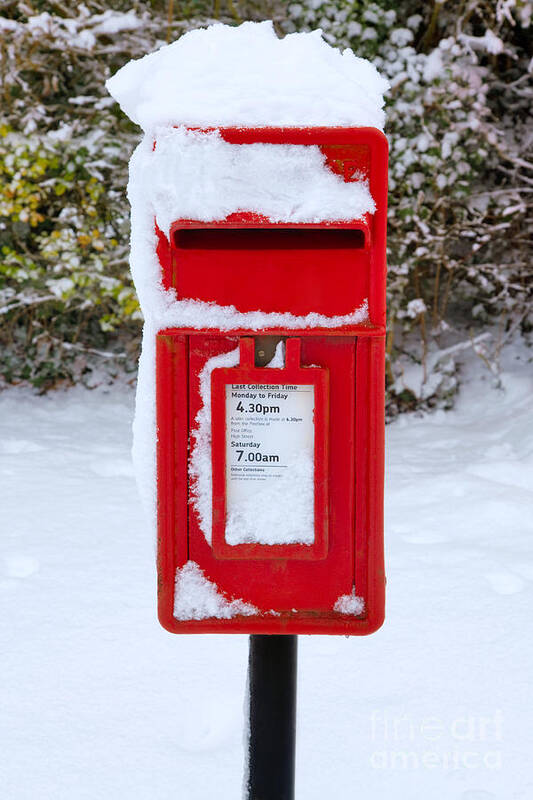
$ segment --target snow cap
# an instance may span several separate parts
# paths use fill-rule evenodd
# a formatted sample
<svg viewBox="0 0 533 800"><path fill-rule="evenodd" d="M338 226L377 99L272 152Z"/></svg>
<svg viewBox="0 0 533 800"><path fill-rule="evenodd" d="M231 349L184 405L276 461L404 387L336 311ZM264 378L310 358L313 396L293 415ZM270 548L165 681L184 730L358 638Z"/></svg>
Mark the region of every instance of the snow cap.
<svg viewBox="0 0 533 800"><path fill-rule="evenodd" d="M106 87L127 115L149 133L159 126L185 125L192 126L370 126L382 129L384 123L383 94L390 86L369 61L356 57L350 48L341 51L324 42L321 29L308 33L292 33L279 40L271 21L246 22L237 27L218 24L187 32L175 42L137 60L130 61L106 82Z"/></svg>

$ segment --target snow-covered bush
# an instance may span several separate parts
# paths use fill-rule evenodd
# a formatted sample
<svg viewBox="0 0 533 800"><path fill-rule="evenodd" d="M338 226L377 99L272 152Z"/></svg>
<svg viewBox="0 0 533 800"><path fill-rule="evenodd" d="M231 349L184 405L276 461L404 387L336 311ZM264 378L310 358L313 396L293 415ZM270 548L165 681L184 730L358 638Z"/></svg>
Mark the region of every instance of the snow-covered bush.
<svg viewBox="0 0 533 800"><path fill-rule="evenodd" d="M104 362L115 372L119 363L132 369L136 350L128 345L138 339L139 311L128 273L128 213L124 192L128 151L133 132L113 109L102 84L109 71L130 56L132 49L153 44L154 39L138 32L145 25L151 30L149 19L133 12L107 11L93 3L77 6L70 17L64 15L61 4L38 3L31 7L21 2L7 4L0 19L1 51L0 88L3 100L0 133L0 312L3 379L9 381L27 380L44 389L61 381L95 380L95 367ZM122 336L110 335L119 330Z"/></svg>
<svg viewBox="0 0 533 800"><path fill-rule="evenodd" d="M387 134L390 142L388 379L390 412L421 403L449 405L457 385L454 355L471 342L495 372L503 339L518 327L529 331L528 302L531 298L531 268L528 263L527 241L531 226L533 175L525 152L531 148L531 36L528 40L532 3L527 0L472 1L467 4L408 2L404 3L337 0L333 3L308 0L290 5L286 30L322 28L326 40L372 60L391 82L387 111ZM493 341L475 339L481 327L497 322Z"/></svg>
<svg viewBox="0 0 533 800"><path fill-rule="evenodd" d="M104 81L129 59L145 54L196 23L178 20L169 24L167 2L117 2L111 10L100 0L89 0L85 4L38 2L5 2L0 12L0 219L0 371L5 382L27 380L44 389L61 381L94 383L106 375L136 368L141 316L129 273L129 208L125 195L128 159L139 135L106 92ZM206 13L206 3L191 3L192 12Z"/></svg>
<svg viewBox="0 0 533 800"><path fill-rule="evenodd" d="M26 379L43 388L61 378L75 380L90 371L86 356L105 344L105 333L138 316L137 302L126 275L126 244L118 242L127 234L125 219L114 213L104 183L89 170L90 157L87 148L79 142L58 143L49 137L32 134L21 135L5 128L0 133L0 176L1 259L0 312L2 316L3 370L6 380Z"/></svg>
<svg viewBox="0 0 533 800"><path fill-rule="evenodd" d="M1 371L6 381L29 380L46 388L61 379L93 383L102 364L111 372L134 367L140 331L140 315L128 272L129 209L125 197L127 161L139 134L105 92L104 81L118 67L218 15L224 22L274 17L281 33L321 27L327 40L373 60L391 81L386 132L390 139L389 290L388 380L390 412L423 404L450 404L457 386L455 355L471 345L496 373L498 351L506 337L518 327L527 332L531 279L527 260L533 175L526 151L531 144L530 20L532 0L472 0L467 4L410 0L399 5L388 0L304 0L298 3L216 0L173 3L168 0L122 0L109 9L103 0L88 0L84 3L6 0L0 13L0 177L0 321ZM482 335L490 324L493 338Z"/></svg>

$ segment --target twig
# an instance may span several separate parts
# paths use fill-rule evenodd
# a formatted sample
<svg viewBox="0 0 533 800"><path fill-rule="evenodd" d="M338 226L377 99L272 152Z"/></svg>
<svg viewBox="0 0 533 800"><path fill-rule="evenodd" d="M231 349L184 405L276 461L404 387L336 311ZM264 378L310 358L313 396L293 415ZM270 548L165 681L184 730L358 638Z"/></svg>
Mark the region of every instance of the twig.
<svg viewBox="0 0 533 800"><path fill-rule="evenodd" d="M29 298L25 297L21 298L18 302L0 307L0 315L5 315L18 308L31 307L53 300L59 300L55 295L49 295L47 296Z"/></svg>
<svg viewBox="0 0 533 800"><path fill-rule="evenodd" d="M172 32L171 28L172 28L173 17L174 7L174 0L168 0L167 21L167 29L166 40L167 44L170 43L171 36Z"/></svg>

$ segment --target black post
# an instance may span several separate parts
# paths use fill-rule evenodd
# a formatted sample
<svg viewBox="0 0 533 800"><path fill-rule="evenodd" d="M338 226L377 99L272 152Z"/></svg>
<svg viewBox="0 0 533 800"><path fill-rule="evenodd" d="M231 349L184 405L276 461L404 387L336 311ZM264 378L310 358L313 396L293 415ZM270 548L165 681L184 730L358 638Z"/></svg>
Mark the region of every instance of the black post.
<svg viewBox="0 0 533 800"><path fill-rule="evenodd" d="M250 635L248 679L249 699L249 730L247 784L247 800L294 800L297 659L297 635Z"/></svg>

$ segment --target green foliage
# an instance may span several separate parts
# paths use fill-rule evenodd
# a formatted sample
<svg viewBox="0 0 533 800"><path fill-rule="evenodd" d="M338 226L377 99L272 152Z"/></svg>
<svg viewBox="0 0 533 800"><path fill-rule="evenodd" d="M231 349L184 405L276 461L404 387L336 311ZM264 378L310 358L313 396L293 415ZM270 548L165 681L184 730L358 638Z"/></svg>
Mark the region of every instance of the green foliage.
<svg viewBox="0 0 533 800"><path fill-rule="evenodd" d="M35 385L46 387L57 380L90 378L91 369L89 356L95 347L106 347L111 334L119 330L137 339L140 313L127 268L127 214L124 201L109 195L105 184L89 171L91 158L87 147L75 141L55 141L49 136L21 135L4 127L0 132L0 308L6 380L31 380ZM126 355L118 356L127 363Z"/></svg>

